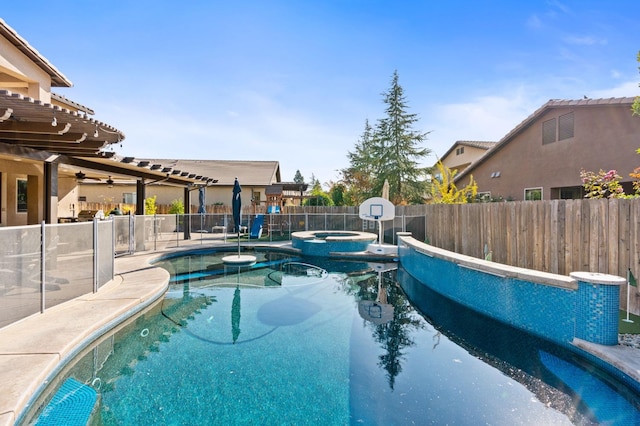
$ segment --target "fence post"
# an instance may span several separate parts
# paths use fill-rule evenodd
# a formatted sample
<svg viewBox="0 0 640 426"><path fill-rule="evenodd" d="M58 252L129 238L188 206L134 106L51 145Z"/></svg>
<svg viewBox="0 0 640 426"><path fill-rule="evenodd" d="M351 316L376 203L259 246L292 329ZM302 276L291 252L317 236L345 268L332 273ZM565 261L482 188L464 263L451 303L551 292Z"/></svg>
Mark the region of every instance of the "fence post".
<svg viewBox="0 0 640 426"><path fill-rule="evenodd" d="M41 313L44 313L45 308L46 272L46 266L45 262L46 258L45 241L45 221L41 221L41 240L40 244L41 256L41 272L40 277L41 281L40 286L41 284Z"/></svg>
<svg viewBox="0 0 640 426"><path fill-rule="evenodd" d="M135 215L129 214L129 254L133 254L135 251Z"/></svg>
<svg viewBox="0 0 640 426"><path fill-rule="evenodd" d="M181 214L177 213L175 215L175 223L176 241L176 247L180 246L179 245L179 234L180 226L179 228L180 219L180 215Z"/></svg>
<svg viewBox="0 0 640 426"><path fill-rule="evenodd" d="M98 271L99 267L98 260L98 220L95 216L93 222L93 267L94 265L93 272L93 292L96 293L98 289Z"/></svg>
<svg viewBox="0 0 640 426"><path fill-rule="evenodd" d="M153 228L154 244L154 251L157 251L157 227L157 215L158 214L154 213L153 220Z"/></svg>
<svg viewBox="0 0 640 426"><path fill-rule="evenodd" d="M112 254L111 259L111 278L112 280L115 274L115 258L116 252L115 248L116 242L116 234L115 236L116 229L115 225L116 217L112 216L111 220L112 224L112 239L111 250Z"/></svg>

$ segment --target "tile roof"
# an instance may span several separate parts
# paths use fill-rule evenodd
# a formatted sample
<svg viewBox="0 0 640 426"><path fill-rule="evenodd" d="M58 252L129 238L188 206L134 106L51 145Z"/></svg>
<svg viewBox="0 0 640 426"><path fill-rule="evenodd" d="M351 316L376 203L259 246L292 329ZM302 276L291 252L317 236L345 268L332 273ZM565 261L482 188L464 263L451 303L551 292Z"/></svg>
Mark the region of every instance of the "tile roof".
<svg viewBox="0 0 640 426"><path fill-rule="evenodd" d="M445 159L456 147L461 145L473 147L488 150L492 148L498 142L488 141L473 141L459 140L454 143L438 160Z"/></svg>
<svg viewBox="0 0 640 426"><path fill-rule="evenodd" d="M185 171L218 180L217 185L233 185L235 179L237 176L242 186L247 186L251 185L260 186L266 186L281 181L279 161L217 160L170 159L149 159L135 158L139 161L148 161L150 165L159 164L177 170Z"/></svg>

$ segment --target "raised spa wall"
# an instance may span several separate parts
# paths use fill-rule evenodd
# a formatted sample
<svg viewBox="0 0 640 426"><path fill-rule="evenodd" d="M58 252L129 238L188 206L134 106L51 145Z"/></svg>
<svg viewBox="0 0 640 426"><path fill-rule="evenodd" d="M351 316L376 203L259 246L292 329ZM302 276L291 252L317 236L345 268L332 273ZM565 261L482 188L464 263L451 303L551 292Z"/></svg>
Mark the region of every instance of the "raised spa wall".
<svg viewBox="0 0 640 426"><path fill-rule="evenodd" d="M365 232L343 231L301 231L292 233L292 248L300 250L303 255L312 256L327 257L334 253L353 253L366 251L369 245L377 239L377 235L372 233Z"/></svg>
<svg viewBox="0 0 640 426"><path fill-rule="evenodd" d="M406 271L433 290L459 303L491 317L566 347L572 346L574 338L603 345L618 345L619 305L619 286L627 283L624 278L605 274L578 272L565 276L518 268L454 253L421 243L405 233L398 233L398 254L402 265Z"/></svg>

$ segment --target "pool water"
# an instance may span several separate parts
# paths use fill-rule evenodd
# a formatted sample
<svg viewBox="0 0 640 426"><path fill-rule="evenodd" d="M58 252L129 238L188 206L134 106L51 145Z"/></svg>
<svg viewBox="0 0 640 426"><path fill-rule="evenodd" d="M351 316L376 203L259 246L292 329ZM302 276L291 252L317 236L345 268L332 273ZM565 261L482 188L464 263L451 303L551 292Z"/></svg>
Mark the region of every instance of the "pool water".
<svg viewBox="0 0 640 426"><path fill-rule="evenodd" d="M588 385L579 373L585 371L567 351L474 313L432 292L394 264L292 257L272 252L256 253L258 260L254 267L229 267L222 264L223 253L173 258L161 263L173 274L173 284L162 302L101 343L67 374L96 388L100 394L100 410L93 421L107 425L169 424L254 424L329 425L474 424L508 425L521 424L638 424L638 398L591 368ZM416 304L411 304L399 284L404 285ZM590 391L588 397L580 398L580 388Z"/></svg>

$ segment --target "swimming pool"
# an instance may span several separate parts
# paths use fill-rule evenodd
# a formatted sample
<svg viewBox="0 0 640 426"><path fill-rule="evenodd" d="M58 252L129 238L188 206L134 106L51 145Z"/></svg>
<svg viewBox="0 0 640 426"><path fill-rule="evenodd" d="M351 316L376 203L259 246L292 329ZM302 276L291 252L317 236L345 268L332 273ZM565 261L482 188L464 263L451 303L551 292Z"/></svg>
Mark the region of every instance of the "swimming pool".
<svg viewBox="0 0 640 426"><path fill-rule="evenodd" d="M594 419L630 424L638 420L637 397L595 370L585 376L574 354L470 311L420 286L395 264L294 257L280 252L256 252L258 259L253 267L229 267L220 262L225 252L177 257L162 263L172 274L174 283L162 302L101 343L66 374L97 389L101 396L97 420L103 424L444 424L560 424L585 423ZM408 302L400 286L410 289L417 305Z"/></svg>

